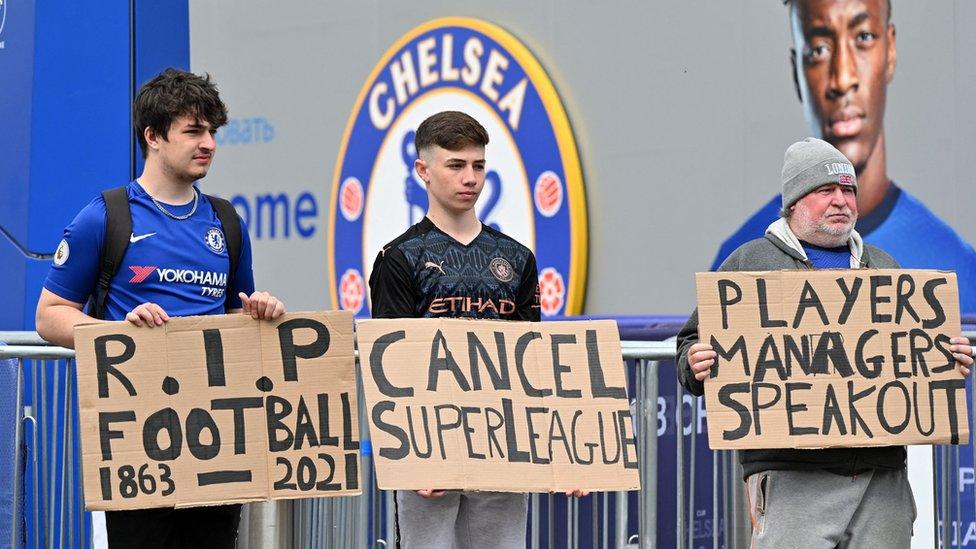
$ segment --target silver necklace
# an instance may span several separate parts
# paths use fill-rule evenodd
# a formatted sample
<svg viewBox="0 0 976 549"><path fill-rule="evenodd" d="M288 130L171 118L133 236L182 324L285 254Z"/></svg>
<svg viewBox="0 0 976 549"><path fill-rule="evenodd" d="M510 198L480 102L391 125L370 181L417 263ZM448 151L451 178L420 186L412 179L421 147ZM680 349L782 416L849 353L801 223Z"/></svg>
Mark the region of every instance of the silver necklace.
<svg viewBox="0 0 976 549"><path fill-rule="evenodd" d="M150 195L150 197L157 209L167 216L175 220L181 221L190 218L195 212L197 210L199 195L195 187L193 188L194 196L193 206L188 213L181 215L174 214L166 209L163 205Z"/></svg>

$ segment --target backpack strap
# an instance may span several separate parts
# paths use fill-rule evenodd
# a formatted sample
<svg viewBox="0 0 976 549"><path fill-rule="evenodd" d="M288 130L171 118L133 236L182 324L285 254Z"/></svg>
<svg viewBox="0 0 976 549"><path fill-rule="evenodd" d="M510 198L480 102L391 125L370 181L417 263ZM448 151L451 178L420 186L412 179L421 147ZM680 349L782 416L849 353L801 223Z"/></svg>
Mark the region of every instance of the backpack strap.
<svg viewBox="0 0 976 549"><path fill-rule="evenodd" d="M235 278L242 247L242 235L240 219L236 210L230 202L222 198L210 195L205 195L214 209L221 224L229 259L229 270L225 294L225 311L231 296L236 294Z"/></svg>
<svg viewBox="0 0 976 549"><path fill-rule="evenodd" d="M100 269L95 289L89 309L89 314L95 318L105 319L107 296L111 281L120 267L126 251L132 231L132 222L128 199L127 188L123 186L101 192L106 208L105 219L106 223L103 238L102 252L99 264Z"/></svg>

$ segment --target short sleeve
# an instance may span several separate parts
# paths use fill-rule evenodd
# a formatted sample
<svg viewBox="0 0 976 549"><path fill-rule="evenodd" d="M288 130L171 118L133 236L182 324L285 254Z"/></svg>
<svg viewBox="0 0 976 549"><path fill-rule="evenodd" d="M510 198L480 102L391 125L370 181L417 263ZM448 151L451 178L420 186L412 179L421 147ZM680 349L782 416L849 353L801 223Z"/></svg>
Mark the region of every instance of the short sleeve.
<svg viewBox="0 0 976 549"><path fill-rule="evenodd" d="M418 316L416 312L416 294L412 275L407 260L401 251L393 246L380 252L375 260L369 282L371 301L371 312L373 318L410 318Z"/></svg>
<svg viewBox="0 0 976 549"><path fill-rule="evenodd" d="M53 262L44 283L44 288L64 299L81 304L86 303L94 291L97 280L105 227L105 206L102 198L98 197L81 210L74 219L64 230L62 239L57 248Z"/></svg>
<svg viewBox="0 0 976 549"><path fill-rule="evenodd" d="M539 288L537 266L536 259L530 251L527 255L526 267L523 270L516 298L516 311L518 320L538 322L541 320L541 313L539 295Z"/></svg>
<svg viewBox="0 0 976 549"><path fill-rule="evenodd" d="M243 308L238 292L242 292L249 296L255 291L255 285L253 271L253 258L250 239L247 226L243 219L240 219L241 231L241 248L240 255L234 275L234 288L228 288L229 294L226 301L226 310Z"/></svg>

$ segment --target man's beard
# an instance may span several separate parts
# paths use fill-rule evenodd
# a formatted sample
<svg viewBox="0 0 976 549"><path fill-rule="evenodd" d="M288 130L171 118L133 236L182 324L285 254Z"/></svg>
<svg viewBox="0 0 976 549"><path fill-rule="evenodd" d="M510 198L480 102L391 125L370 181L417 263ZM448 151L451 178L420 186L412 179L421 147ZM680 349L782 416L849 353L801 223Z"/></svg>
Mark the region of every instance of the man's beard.
<svg viewBox="0 0 976 549"><path fill-rule="evenodd" d="M855 221L853 218L849 225L844 227L834 226L825 221L821 221L816 228L816 232L834 237L840 238L844 243L848 240L853 229Z"/></svg>
<svg viewBox="0 0 976 549"><path fill-rule="evenodd" d="M848 224L844 226L831 225L826 219L819 219L806 226L801 227L803 234L797 234L797 237L812 244L825 247L838 247L847 243L854 228L857 218L855 214L848 209L830 214L843 213L849 216L850 220ZM809 210L798 204L798 212L805 222L811 218Z"/></svg>

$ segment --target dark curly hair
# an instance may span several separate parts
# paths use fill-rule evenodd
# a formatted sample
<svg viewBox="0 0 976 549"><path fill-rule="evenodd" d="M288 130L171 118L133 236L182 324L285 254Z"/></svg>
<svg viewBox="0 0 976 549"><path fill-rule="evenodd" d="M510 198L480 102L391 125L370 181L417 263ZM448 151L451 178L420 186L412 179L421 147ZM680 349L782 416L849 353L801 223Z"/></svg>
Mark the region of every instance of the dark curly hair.
<svg viewBox="0 0 976 549"><path fill-rule="evenodd" d="M141 87L135 99L133 109L133 125L142 150L143 158L146 158L148 145L145 138L145 129L150 128L163 139L167 139L169 129L173 121L182 116L188 115L208 122L214 130L226 124L228 117L227 108L221 100L216 86L207 73L201 76L174 68L168 68Z"/></svg>

